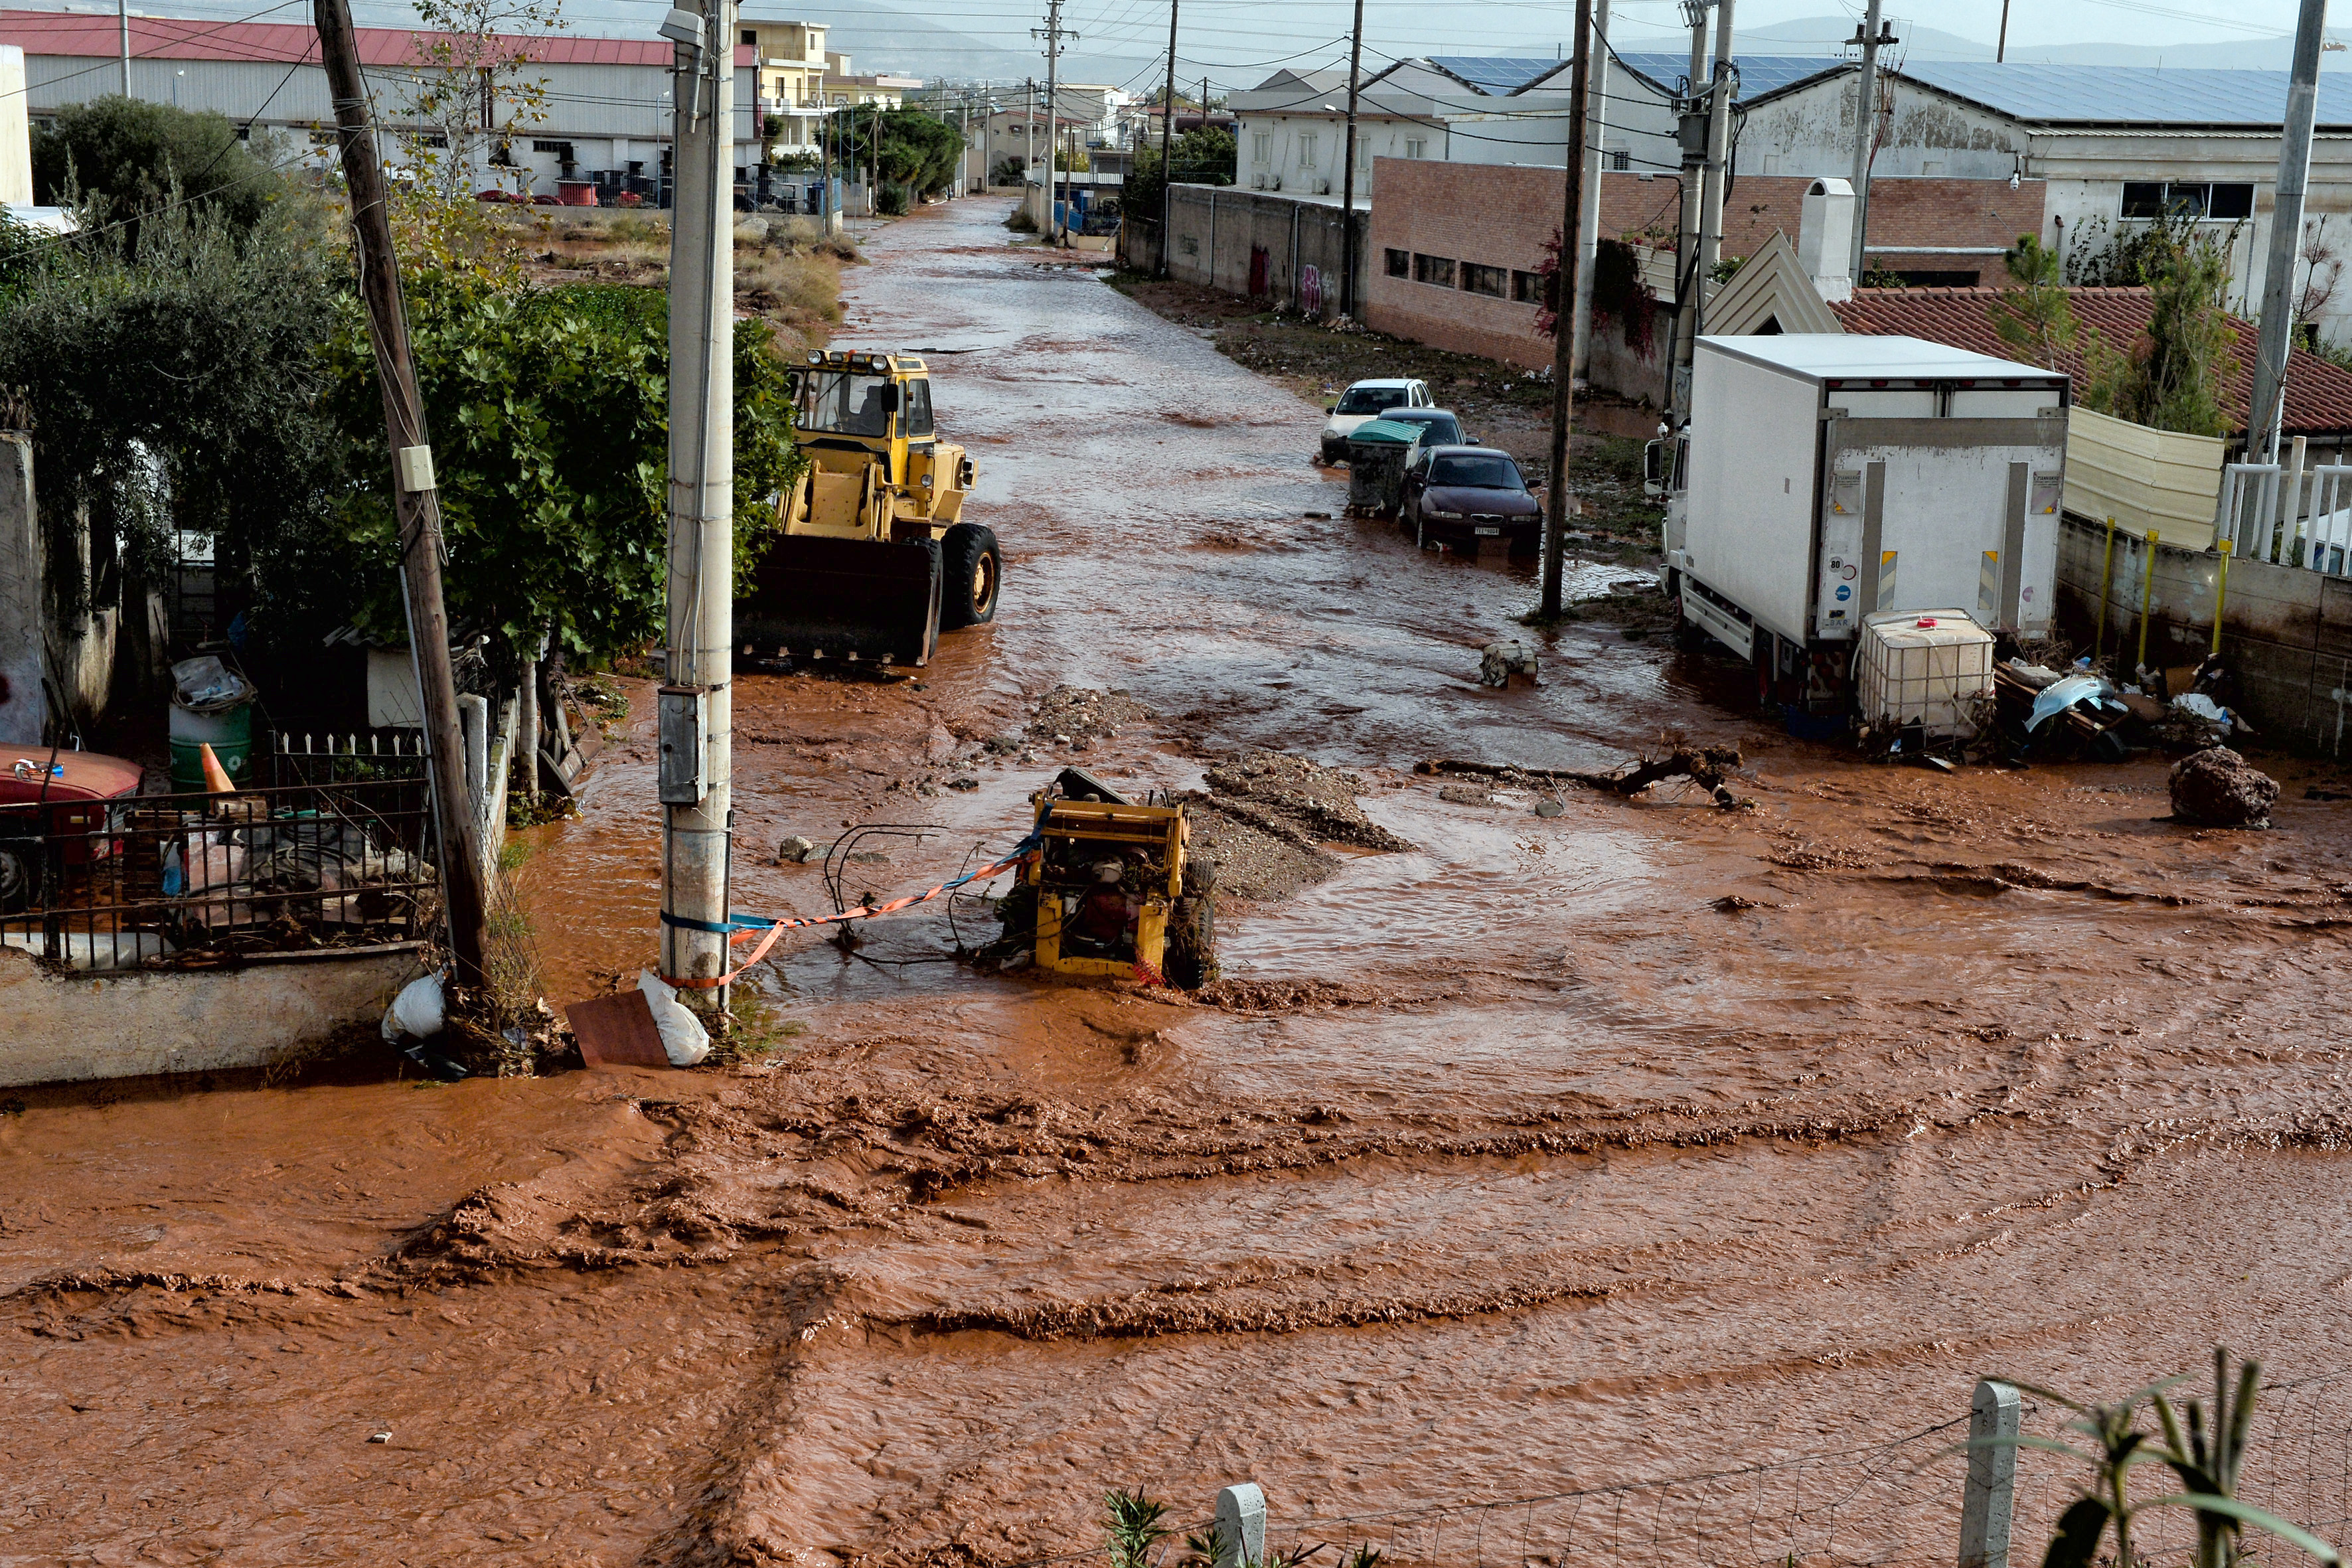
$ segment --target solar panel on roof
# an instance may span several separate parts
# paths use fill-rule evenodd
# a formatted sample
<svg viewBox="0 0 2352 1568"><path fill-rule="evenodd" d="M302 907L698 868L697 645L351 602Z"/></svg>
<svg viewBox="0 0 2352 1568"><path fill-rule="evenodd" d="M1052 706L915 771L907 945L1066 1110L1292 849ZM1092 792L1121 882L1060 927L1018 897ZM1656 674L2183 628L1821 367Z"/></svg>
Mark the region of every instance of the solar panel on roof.
<svg viewBox="0 0 2352 1568"><path fill-rule="evenodd" d="M2067 64L1996 64L1979 62L1913 61L1903 67L1903 75L2027 121L2081 123L2280 125L2289 86L2287 72L2210 68L2178 69ZM2352 82L2334 73L2323 73L2318 85L2318 122L2324 125L2352 125Z"/></svg>
<svg viewBox="0 0 2352 1568"><path fill-rule="evenodd" d="M1771 56L1735 54L1743 101L1847 66L1850 62L1835 57L1802 56ZM1670 89L1688 72L1688 54L1645 52L1620 54L1617 58L1663 87Z"/></svg>
<svg viewBox="0 0 2352 1568"><path fill-rule="evenodd" d="M1566 62L1555 58L1484 57L1431 57L1430 64L1490 93L1506 94L1560 68Z"/></svg>

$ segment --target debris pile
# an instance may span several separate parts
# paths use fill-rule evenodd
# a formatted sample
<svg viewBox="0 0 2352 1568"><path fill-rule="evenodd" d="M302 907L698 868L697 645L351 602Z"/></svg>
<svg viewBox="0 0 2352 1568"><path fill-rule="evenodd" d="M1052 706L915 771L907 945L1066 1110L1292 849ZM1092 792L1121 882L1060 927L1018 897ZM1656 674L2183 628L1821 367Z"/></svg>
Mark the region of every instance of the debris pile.
<svg viewBox="0 0 2352 1568"><path fill-rule="evenodd" d="M1255 751L1211 766L1203 773L1207 789L1187 796L1193 853L1213 866L1219 892L1232 899L1277 900L1330 875L1340 862L1323 847L1337 844L1383 851L1409 850L1412 845L1370 821L1356 800L1364 786L1360 777L1282 753Z"/></svg>
<svg viewBox="0 0 2352 1568"><path fill-rule="evenodd" d="M1741 765L1741 754L1736 747L1696 746L1671 735L1663 738L1662 751L1611 773L1544 770L1449 759L1433 759L1416 763L1415 773L1424 775L1461 775L1496 779L1509 787L1542 791L1567 782L1623 796L1633 796L1666 779L1685 778L1711 792L1717 805L1729 809L1748 804L1730 791L1726 776ZM1441 798L1455 801L1463 798L1448 790L1441 790ZM1555 816L1559 812L1538 809L1539 814Z"/></svg>
<svg viewBox="0 0 2352 1568"><path fill-rule="evenodd" d="M2195 826L2222 827L2266 827L2280 790L2276 781L2247 764L2236 752L2217 746L2194 753L2175 765L2169 776L2169 792L2176 819Z"/></svg>
<svg viewBox="0 0 2352 1568"><path fill-rule="evenodd" d="M1076 750L1087 750L1097 742L1117 737L1124 727L1146 721L1153 716L1150 710L1121 690L1104 691L1061 685L1054 689L1041 702L1036 715L1027 727L1027 733L1035 740Z"/></svg>

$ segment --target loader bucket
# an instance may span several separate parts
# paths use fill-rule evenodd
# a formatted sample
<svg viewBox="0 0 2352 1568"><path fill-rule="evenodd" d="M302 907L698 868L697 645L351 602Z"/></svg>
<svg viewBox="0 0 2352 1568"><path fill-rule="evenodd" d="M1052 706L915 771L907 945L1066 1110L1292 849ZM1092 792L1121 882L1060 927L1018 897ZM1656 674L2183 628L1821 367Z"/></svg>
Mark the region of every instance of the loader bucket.
<svg viewBox="0 0 2352 1568"><path fill-rule="evenodd" d="M942 595L941 553L936 541L886 543L866 540L788 534L772 542L754 571L750 590L735 605L735 644L757 656L782 655L797 658L845 659L920 667L935 650Z"/></svg>

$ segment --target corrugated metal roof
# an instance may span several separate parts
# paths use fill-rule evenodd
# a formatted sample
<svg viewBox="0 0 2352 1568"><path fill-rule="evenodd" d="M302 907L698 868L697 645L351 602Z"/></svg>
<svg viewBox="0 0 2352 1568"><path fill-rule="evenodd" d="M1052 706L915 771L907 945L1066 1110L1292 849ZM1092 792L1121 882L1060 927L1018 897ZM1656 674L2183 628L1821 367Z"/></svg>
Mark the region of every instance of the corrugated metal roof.
<svg viewBox="0 0 2352 1568"><path fill-rule="evenodd" d="M1802 80L1850 66L1853 62L1833 57L1796 56L1792 57L1734 54L1740 81L1739 96L1742 101L1773 92ZM1687 51L1680 53L1646 52L1620 54L1615 58L1667 90L1689 70Z"/></svg>
<svg viewBox="0 0 2352 1568"><path fill-rule="evenodd" d="M1899 74L2024 121L2066 123L2252 125L2274 127L2282 123L2289 80L2285 71L2013 63L1912 61ZM2318 84L2318 120L2321 124L2352 125L2352 79L2323 72Z"/></svg>
<svg viewBox="0 0 2352 1568"><path fill-rule="evenodd" d="M239 22L133 16L130 20L131 55L139 58L276 62L289 64L317 58L315 29L297 24ZM115 58L121 48L119 24L114 16L88 13L0 11L0 41L21 46L28 56ZM530 59L542 64L594 64L667 67L673 59L673 46L660 38L609 38L554 34L499 40L527 46ZM386 68L415 62L418 45L430 43L436 35L403 29L356 28L362 65ZM739 68L752 65L755 50L738 45L735 60Z"/></svg>

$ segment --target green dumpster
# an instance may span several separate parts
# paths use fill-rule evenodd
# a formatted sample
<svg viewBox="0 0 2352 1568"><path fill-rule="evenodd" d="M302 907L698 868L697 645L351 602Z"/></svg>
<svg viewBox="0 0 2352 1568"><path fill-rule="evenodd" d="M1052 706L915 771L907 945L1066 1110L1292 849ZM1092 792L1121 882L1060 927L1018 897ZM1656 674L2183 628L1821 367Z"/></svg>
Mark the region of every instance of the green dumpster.
<svg viewBox="0 0 2352 1568"><path fill-rule="evenodd" d="M1347 438L1350 485L1347 510L1351 516L1377 518L1394 517L1401 504L1402 474L1412 446L1423 435L1423 426L1376 418L1361 426Z"/></svg>

